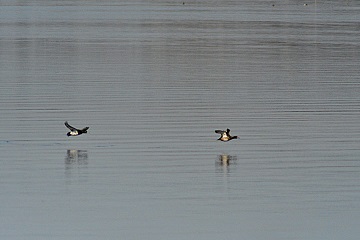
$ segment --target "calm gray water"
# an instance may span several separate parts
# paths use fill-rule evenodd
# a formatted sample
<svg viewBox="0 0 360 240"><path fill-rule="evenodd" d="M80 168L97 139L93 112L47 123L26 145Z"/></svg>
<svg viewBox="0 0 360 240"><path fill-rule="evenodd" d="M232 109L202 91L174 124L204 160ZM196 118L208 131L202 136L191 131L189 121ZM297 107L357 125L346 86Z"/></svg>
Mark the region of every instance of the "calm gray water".
<svg viewBox="0 0 360 240"><path fill-rule="evenodd" d="M307 1L307 6L301 1L184 1L157 0L153 1L9 1L0 2L0 214L0 239L165 239L214 239L281 240L358 239L360 215L360 66L359 1ZM66 137L65 120L77 127L90 126L88 134L75 137ZM226 143L218 141L214 129L227 129L241 138Z"/></svg>

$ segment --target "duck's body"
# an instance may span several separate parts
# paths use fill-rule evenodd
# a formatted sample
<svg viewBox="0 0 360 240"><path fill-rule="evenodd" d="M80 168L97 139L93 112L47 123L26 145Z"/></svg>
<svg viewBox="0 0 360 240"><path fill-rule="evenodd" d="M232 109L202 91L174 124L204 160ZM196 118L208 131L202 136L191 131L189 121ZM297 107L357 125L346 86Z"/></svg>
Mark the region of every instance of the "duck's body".
<svg viewBox="0 0 360 240"><path fill-rule="evenodd" d="M215 133L221 134L220 138L218 140L224 141L225 142L229 141L233 139L237 139L239 137L235 136L231 136L230 133L230 129L225 130L227 131L221 130L215 130Z"/></svg>
<svg viewBox="0 0 360 240"><path fill-rule="evenodd" d="M65 125L69 130L70 128L70 132L67 133L67 136L76 136L80 135L84 133L87 133L87 131L89 128L90 127L86 127L82 129L78 129L69 125L67 121L66 120Z"/></svg>

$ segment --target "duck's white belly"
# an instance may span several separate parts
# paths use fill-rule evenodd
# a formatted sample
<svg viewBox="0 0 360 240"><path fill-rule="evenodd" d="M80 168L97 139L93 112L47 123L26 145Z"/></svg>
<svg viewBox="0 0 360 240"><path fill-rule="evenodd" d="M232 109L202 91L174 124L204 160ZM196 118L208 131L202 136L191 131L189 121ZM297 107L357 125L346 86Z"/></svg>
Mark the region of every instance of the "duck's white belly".
<svg viewBox="0 0 360 240"><path fill-rule="evenodd" d="M231 139L229 137L225 135L226 136L224 136L220 139L223 141L229 141Z"/></svg>
<svg viewBox="0 0 360 240"><path fill-rule="evenodd" d="M78 135L78 131L70 131L70 135L73 136L74 136Z"/></svg>

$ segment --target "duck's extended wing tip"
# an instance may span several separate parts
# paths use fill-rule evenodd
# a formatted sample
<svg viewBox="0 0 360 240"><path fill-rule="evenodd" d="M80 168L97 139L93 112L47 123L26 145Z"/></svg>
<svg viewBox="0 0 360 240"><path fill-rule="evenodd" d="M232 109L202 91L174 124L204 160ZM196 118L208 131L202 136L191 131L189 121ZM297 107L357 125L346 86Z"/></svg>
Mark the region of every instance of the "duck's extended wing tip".
<svg viewBox="0 0 360 240"><path fill-rule="evenodd" d="M77 129L69 125L67 121L64 122L66 123L64 123L67 128L71 130L72 131Z"/></svg>

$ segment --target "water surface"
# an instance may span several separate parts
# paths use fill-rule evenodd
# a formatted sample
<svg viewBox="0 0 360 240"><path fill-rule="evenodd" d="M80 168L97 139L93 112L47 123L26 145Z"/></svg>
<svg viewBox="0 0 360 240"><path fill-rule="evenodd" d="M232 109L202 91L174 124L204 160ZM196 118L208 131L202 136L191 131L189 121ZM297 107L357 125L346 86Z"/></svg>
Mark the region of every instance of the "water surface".
<svg viewBox="0 0 360 240"><path fill-rule="evenodd" d="M360 203L359 122L360 102L359 67L359 4L355 1L308 2L307 7L297 1L278 2L274 1L199 1L191 2L161 1L33 1L1 1L0 70L1 75L0 96L0 188L1 200L0 237L6 239L170 239L356 239L359 235ZM76 127L90 126L88 134L77 137L66 137L67 130L63 124L66 120ZM225 143L218 141L214 130L228 128L241 139Z"/></svg>

